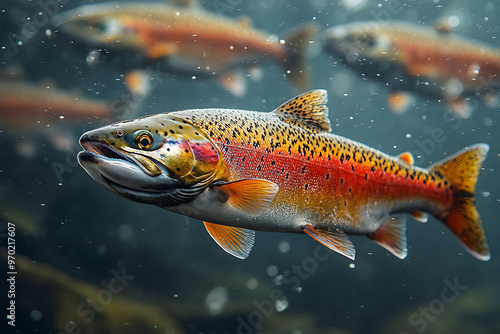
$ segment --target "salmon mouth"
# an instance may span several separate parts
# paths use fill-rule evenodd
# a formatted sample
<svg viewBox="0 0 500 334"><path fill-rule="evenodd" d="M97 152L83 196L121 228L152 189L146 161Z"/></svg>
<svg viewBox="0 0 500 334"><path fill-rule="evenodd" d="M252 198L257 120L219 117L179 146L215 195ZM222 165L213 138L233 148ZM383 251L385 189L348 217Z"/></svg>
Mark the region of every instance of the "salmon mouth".
<svg viewBox="0 0 500 334"><path fill-rule="evenodd" d="M98 141L93 141L89 139L84 135L80 140L81 145L85 151L81 152L83 158L90 158L93 156L98 155L106 158L123 160L127 161L131 163L137 163L131 159L131 158L108 145Z"/></svg>
<svg viewBox="0 0 500 334"><path fill-rule="evenodd" d="M133 157L114 148L106 143L90 137L84 134L79 141L84 150L78 153L78 162L89 175L95 180L109 190L123 197L134 201L163 207L174 206L182 202L186 202L191 200L199 194L201 190L196 187L192 189L183 184L182 180L176 179L171 177L165 168L161 168L162 173L154 176L150 175L141 163Z"/></svg>

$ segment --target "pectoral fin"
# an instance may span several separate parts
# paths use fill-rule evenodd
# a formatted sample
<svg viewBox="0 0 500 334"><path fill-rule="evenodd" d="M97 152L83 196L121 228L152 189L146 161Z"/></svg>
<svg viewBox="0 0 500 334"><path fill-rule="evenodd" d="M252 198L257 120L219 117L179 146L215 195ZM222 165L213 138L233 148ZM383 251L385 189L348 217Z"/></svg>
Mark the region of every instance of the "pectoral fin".
<svg viewBox="0 0 500 334"><path fill-rule="evenodd" d="M406 237L405 233L406 229L405 220L402 218L396 217L398 218L392 218L386 222L377 230L368 235L368 237L389 251L398 258L403 259L407 256L407 250Z"/></svg>
<svg viewBox="0 0 500 334"><path fill-rule="evenodd" d="M247 258L253 246L255 238L255 231L246 229L204 222L205 227L210 235L221 248L228 253L238 258L243 259Z"/></svg>
<svg viewBox="0 0 500 334"><path fill-rule="evenodd" d="M169 55L171 55L177 52L177 45L174 43L164 43L162 44L157 44L147 49L147 53L148 58L153 59L157 59L165 57Z"/></svg>
<svg viewBox="0 0 500 334"><path fill-rule="evenodd" d="M423 223L427 223L428 219L428 214L424 212L419 211L417 212L413 212L412 214L413 218L419 222Z"/></svg>
<svg viewBox="0 0 500 334"><path fill-rule="evenodd" d="M329 248L347 257L352 260L356 259L355 258L355 250L354 246L345 233L337 229L333 230L325 230L317 229L311 224L305 224L302 228L305 233L324 245Z"/></svg>
<svg viewBox="0 0 500 334"><path fill-rule="evenodd" d="M222 74L219 77L219 81L222 86L230 92L233 96L238 97L242 97L246 95L247 89L247 82L246 78L242 72L237 70L233 70Z"/></svg>
<svg viewBox="0 0 500 334"><path fill-rule="evenodd" d="M392 112L399 115L404 113L408 111L411 106L415 104L415 99L411 93L405 92L401 92L393 92L388 95L387 102L389 107Z"/></svg>
<svg viewBox="0 0 500 334"><path fill-rule="evenodd" d="M217 188L227 195L227 202L237 209L245 213L252 215L256 215L265 211L269 206L277 193L279 188L275 183L261 179L245 179L219 185L217 185Z"/></svg>

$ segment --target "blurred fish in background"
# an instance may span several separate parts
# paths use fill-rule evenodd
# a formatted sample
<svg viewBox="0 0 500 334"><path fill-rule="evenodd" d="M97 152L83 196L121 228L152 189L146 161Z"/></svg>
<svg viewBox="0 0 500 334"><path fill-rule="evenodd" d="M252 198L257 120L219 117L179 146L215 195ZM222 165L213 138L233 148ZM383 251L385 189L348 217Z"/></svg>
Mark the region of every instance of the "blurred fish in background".
<svg viewBox="0 0 500 334"><path fill-rule="evenodd" d="M273 60L282 66L285 74L298 89L305 89L308 85L308 72L305 60L306 50L316 30L312 25L305 25L296 29L284 39L280 39L275 35L253 28L249 19L245 17L235 20L201 9L194 3L183 6L175 6L159 2L155 3L128 3L111 2L81 6L55 16L52 21L56 29L81 43L97 48L106 48L106 52L115 52L122 55L129 66L143 67L158 62L165 71L199 77L216 76L221 84L235 96L243 96L246 92L246 79L240 68L244 67L249 68L254 78L258 79L262 76L257 69L261 61L267 59Z"/></svg>
<svg viewBox="0 0 500 334"><path fill-rule="evenodd" d="M385 84L391 91L388 98L388 105L395 113L402 113L415 103L415 98L409 93L416 92L429 97L445 101L452 111L463 118L470 117L472 110L468 98L481 95L491 107L498 107L496 96L500 83L500 54L498 50L464 37L454 35L450 32L451 26L443 19L436 23L435 28L403 22L392 22L385 24L376 21L356 22L332 27L325 32L323 43L324 50L334 56L353 69L361 73L365 77L374 78Z"/></svg>
<svg viewBox="0 0 500 334"><path fill-rule="evenodd" d="M90 121L111 122L121 116L128 115L136 110L144 98L149 93L147 79L142 72L133 71L128 73L125 79L126 89L122 95L113 99L106 100L87 97L76 90L66 90L55 87L54 83L37 83L6 75L0 79L0 130L11 135L21 132L25 138L41 134L49 138L53 145L60 150L67 151L72 147L76 139L71 133L71 126L78 122ZM33 143L33 138L29 138L24 144L18 146L18 151L27 157L32 156L34 152Z"/></svg>

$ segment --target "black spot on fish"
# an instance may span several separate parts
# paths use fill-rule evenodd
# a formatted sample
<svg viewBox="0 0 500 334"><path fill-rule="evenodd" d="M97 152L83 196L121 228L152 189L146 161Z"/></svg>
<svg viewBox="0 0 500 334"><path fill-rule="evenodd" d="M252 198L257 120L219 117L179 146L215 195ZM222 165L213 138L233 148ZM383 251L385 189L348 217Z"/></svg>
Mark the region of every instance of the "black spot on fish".
<svg viewBox="0 0 500 334"><path fill-rule="evenodd" d="M329 177L329 173L326 174L326 178L328 181Z"/></svg>
<svg viewBox="0 0 500 334"><path fill-rule="evenodd" d="M175 134L175 132L171 129L170 128L170 133Z"/></svg>

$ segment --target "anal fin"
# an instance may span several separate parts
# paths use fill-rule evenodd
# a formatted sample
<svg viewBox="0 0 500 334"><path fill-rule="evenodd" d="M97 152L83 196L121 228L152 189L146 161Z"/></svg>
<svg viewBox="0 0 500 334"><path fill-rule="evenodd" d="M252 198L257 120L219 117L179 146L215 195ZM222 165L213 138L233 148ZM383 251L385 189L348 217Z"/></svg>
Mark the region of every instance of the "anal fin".
<svg viewBox="0 0 500 334"><path fill-rule="evenodd" d="M368 237L389 251L398 258L403 259L407 256L406 230L406 226L404 218L398 217L394 217L381 225L378 230L368 235Z"/></svg>
<svg viewBox="0 0 500 334"><path fill-rule="evenodd" d="M302 228L305 233L313 238L317 241L329 248L347 257L352 260L356 259L355 258L355 250L354 246L347 236L344 232L336 229L334 230L323 230L317 229L311 224L305 224Z"/></svg>
<svg viewBox="0 0 500 334"><path fill-rule="evenodd" d="M205 227L210 235L221 248L228 253L238 258L243 259L247 258L253 246L255 238L255 231L241 228L204 222Z"/></svg>

